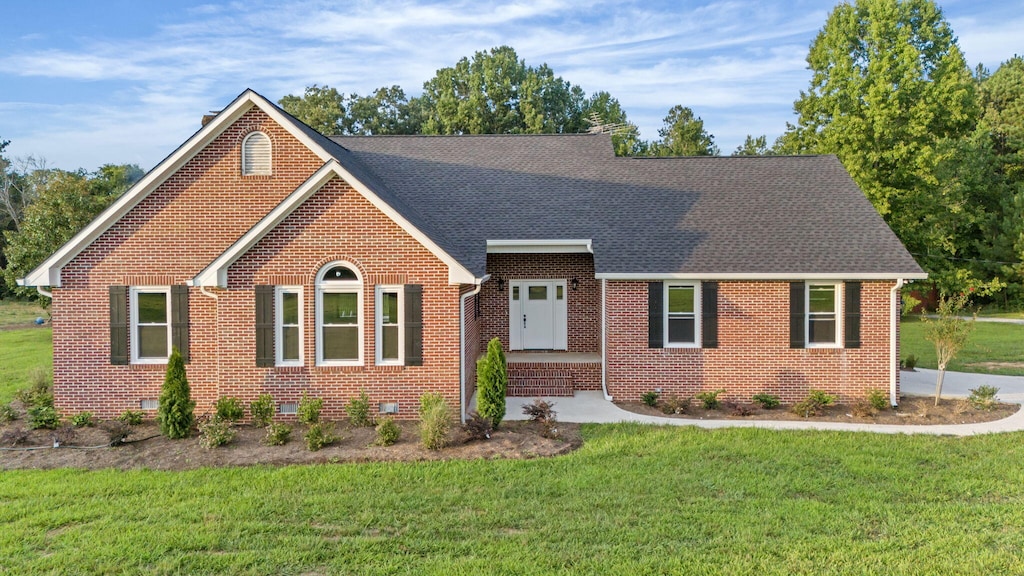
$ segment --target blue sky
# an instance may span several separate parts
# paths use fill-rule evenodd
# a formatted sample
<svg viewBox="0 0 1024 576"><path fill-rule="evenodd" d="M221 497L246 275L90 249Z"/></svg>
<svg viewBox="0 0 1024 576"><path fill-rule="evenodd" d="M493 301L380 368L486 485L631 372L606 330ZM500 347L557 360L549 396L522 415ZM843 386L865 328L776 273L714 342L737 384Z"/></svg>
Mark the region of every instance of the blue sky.
<svg viewBox="0 0 1024 576"><path fill-rule="evenodd" d="M97 2L36 0L4 3L0 25L0 138L11 140L8 157L43 156L52 167L92 170L105 163L135 163L148 170L197 130L201 115L224 106L247 87L275 100L315 83L362 94L381 86L397 84L414 96L435 71L477 51L508 44L530 65L549 64L560 76L590 92L605 90L618 98L645 138L654 139L668 109L677 104L693 107L724 153L730 153L748 134L778 136L792 117L792 103L810 81L805 61L808 46L837 2L830 0L587 1L521 0L514 2L396 0L346 1L299 0L227 2L120 0ZM992 69L1015 54L1024 54L1024 0L940 0L971 66L982 63Z"/></svg>

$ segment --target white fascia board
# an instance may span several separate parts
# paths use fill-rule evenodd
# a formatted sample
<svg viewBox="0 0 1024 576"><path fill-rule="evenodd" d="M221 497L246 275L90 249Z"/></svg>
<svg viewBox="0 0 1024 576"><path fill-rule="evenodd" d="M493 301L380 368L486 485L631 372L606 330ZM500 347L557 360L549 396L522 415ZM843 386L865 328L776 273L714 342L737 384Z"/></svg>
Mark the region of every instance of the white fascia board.
<svg viewBox="0 0 1024 576"><path fill-rule="evenodd" d="M594 275L597 280L702 280L707 281L716 280L727 281L731 280L740 281L744 280L757 281L838 280L922 280L928 277L927 273L849 273L598 273Z"/></svg>
<svg viewBox="0 0 1024 576"><path fill-rule="evenodd" d="M453 258L441 249L431 240L363 184L356 179L342 166L332 158L312 176L279 204L266 216L194 278L193 282L195 286L218 287L227 287L227 274L229 267L311 196L333 178L338 177L344 180L372 204L384 213L449 267L449 284L473 284L481 282Z"/></svg>
<svg viewBox="0 0 1024 576"><path fill-rule="evenodd" d="M593 253L592 239L533 239L529 240L515 239L506 239L504 240L487 240L487 253L493 253L497 254L504 253L533 254L562 253Z"/></svg>
<svg viewBox="0 0 1024 576"><path fill-rule="evenodd" d="M83 229L21 280L25 286L61 286L61 269L88 246L203 149L246 112L256 105L325 162L331 158L330 154L284 117L279 110L262 97L248 88L228 106L134 185Z"/></svg>

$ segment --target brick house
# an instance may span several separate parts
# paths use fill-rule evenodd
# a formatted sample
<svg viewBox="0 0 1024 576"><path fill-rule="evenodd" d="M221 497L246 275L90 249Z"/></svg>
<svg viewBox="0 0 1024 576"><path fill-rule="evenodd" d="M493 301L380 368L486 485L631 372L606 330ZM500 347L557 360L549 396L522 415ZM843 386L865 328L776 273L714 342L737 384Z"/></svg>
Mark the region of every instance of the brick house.
<svg viewBox="0 0 1024 576"><path fill-rule="evenodd" d="M761 391L795 402L815 387L851 398L880 387L898 401L898 287L925 275L834 157L616 158L607 135L550 135L323 137L253 91L245 91L75 237L21 281L52 296L55 398L59 411L111 417L129 409L154 409L172 345L182 351L200 414L223 395L248 401L270 392L283 414L291 413L303 391L325 399L325 415L341 418L347 400L365 389L375 406L413 418L422 392L440 391L464 414L475 387L475 362L490 338L499 337L507 350L513 395L569 395L578 390L602 390L609 399L635 399L648 389L684 395L722 387L726 397L746 401Z"/></svg>

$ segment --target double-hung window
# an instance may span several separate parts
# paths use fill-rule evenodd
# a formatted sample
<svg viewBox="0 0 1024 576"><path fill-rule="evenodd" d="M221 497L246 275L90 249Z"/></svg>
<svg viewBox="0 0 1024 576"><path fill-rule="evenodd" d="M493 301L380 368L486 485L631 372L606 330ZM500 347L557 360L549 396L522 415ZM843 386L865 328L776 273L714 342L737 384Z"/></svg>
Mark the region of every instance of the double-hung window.
<svg viewBox="0 0 1024 576"><path fill-rule="evenodd" d="M324 365L362 365L362 281L355 269L343 264L333 264L327 266L317 277L317 363Z"/></svg>
<svg viewBox="0 0 1024 576"><path fill-rule="evenodd" d="M280 366L301 366L303 362L302 345L303 338L302 307L302 287L281 286L276 289L275 300L275 336L276 364Z"/></svg>
<svg viewBox="0 0 1024 576"><path fill-rule="evenodd" d="M132 363L164 363L169 359L172 339L171 330L171 294L170 287L132 287L130 294L130 305L131 316L130 339L131 359Z"/></svg>
<svg viewBox="0 0 1024 576"><path fill-rule="evenodd" d="M664 342L666 347L699 347L700 321L700 314L699 310L700 294L699 284L693 283L666 283L664 293L664 308L665 312L664 331Z"/></svg>
<svg viewBox="0 0 1024 576"><path fill-rule="evenodd" d="M829 283L808 283L806 291L806 321L807 347L835 347L841 345L840 326L841 308L841 300L839 294L839 284Z"/></svg>
<svg viewBox="0 0 1024 576"><path fill-rule="evenodd" d="M402 321L404 313L404 288L400 286L377 286L375 291L376 331L376 364L381 365L391 364L396 365L404 365L404 325Z"/></svg>

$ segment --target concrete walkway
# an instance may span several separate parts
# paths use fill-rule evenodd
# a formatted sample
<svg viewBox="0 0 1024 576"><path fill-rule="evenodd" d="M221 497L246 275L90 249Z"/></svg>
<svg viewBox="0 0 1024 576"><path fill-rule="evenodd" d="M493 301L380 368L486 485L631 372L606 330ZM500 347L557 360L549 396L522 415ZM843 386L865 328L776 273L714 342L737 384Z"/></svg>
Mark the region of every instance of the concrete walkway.
<svg viewBox="0 0 1024 576"><path fill-rule="evenodd" d="M691 426L710 429L745 427L784 430L829 430L865 432L969 436L970 435L1024 430L1024 410L998 421L972 424L952 425L892 425L806 421L711 420L659 417L629 412L604 399L602 392L578 391L573 398L563 397L543 398L553 404L559 421L579 423L606 423L631 422L664 425ZM997 398L1005 402L1024 403L1024 377L996 376L947 372L945 377L943 398L966 397L970 389L982 384L988 384L1001 388ZM917 372L902 372L903 393L916 395L934 395L935 371L922 369ZM506 420L523 420L522 407L533 402L533 398L511 398L507 399ZM475 410L475 396L471 402L471 408Z"/></svg>

